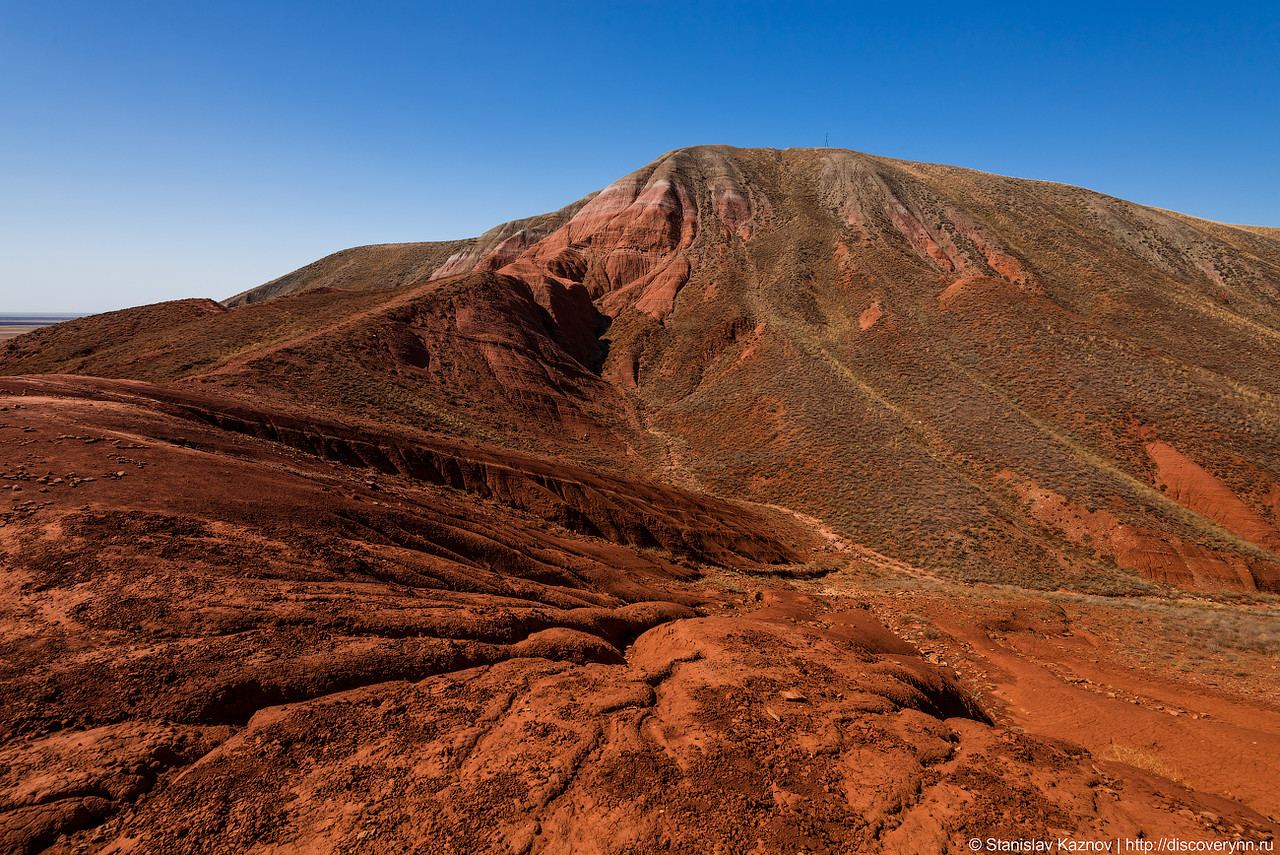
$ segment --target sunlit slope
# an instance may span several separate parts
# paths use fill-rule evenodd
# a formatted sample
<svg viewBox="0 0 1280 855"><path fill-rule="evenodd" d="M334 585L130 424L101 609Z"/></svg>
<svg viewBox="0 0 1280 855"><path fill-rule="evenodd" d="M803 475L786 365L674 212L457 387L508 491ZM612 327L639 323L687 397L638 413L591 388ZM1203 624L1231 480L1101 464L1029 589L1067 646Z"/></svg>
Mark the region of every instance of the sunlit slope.
<svg viewBox="0 0 1280 855"><path fill-rule="evenodd" d="M1210 589L1280 586L1280 350L1280 242L1274 229L1233 227L1148 208L1078 188L834 150L742 150L716 146L674 151L576 204L519 228L502 226L410 280L368 266L359 282L174 321L171 327L87 353L61 346L58 332L11 346L4 363L7 372L71 371L225 386L355 411L362 416L632 471L819 517L860 543L928 570L1047 586L1070 585L1117 592L1156 582Z"/></svg>

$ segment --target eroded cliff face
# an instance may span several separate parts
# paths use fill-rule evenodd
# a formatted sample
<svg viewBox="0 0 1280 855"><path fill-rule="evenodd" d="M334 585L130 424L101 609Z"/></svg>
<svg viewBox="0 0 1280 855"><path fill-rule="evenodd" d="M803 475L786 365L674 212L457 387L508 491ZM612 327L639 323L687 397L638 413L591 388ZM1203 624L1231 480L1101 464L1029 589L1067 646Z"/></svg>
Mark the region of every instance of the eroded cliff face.
<svg viewBox="0 0 1280 855"><path fill-rule="evenodd" d="M548 308L552 301L549 293L558 286L570 290L580 285L604 313L613 317L630 308L661 321L673 312L676 296L688 280L698 255L693 249L703 230L749 238L758 216L740 170L731 158L716 152L678 151L610 185L579 209L563 226L546 236L517 235L475 261L475 268L497 270L535 284ZM436 275L458 272L455 267L447 267Z"/></svg>

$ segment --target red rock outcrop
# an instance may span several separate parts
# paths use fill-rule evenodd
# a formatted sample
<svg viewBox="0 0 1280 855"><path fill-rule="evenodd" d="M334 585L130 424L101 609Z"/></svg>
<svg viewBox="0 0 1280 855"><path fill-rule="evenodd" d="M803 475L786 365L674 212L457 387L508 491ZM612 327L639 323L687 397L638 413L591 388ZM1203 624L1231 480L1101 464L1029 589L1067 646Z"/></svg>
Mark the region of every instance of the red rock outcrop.
<svg viewBox="0 0 1280 855"><path fill-rule="evenodd" d="M995 274L1015 284L1026 285L1030 277L1023 264L993 230L978 223L973 216L940 199L918 184L909 165L901 166L843 151L824 153L817 185L822 197L864 241L883 241L897 234L916 252L942 272L961 278Z"/></svg>
<svg viewBox="0 0 1280 855"><path fill-rule="evenodd" d="M1034 519L1064 535L1072 544L1093 550L1097 555L1112 559L1121 567L1135 571L1152 580L1199 591L1254 591L1273 588L1280 583L1280 563L1251 556L1226 556L1178 536L1143 526L1122 523L1114 512L1092 508L1004 472L1000 480L1014 487ZM1172 450L1158 449L1153 453L1168 461ZM1195 484L1203 486L1203 479L1196 479Z"/></svg>
<svg viewBox="0 0 1280 855"><path fill-rule="evenodd" d="M1156 486L1164 490L1169 497L1180 504L1214 521L1250 542L1273 552L1280 551L1280 534L1261 514L1249 507L1221 480L1188 458L1171 445L1160 441L1147 443L1146 449L1156 467Z"/></svg>
<svg viewBox="0 0 1280 855"><path fill-rule="evenodd" d="M498 270L534 284L542 304L550 311L557 286L568 289L581 284L607 315L615 316L628 307L660 320L672 313L676 295L690 277L693 245L701 229L713 223L727 233L746 240L754 232L758 211L733 159L704 152L697 154L677 151L609 186L585 203L563 226L547 235L521 232L483 254L459 255L437 271L436 279L471 269Z"/></svg>

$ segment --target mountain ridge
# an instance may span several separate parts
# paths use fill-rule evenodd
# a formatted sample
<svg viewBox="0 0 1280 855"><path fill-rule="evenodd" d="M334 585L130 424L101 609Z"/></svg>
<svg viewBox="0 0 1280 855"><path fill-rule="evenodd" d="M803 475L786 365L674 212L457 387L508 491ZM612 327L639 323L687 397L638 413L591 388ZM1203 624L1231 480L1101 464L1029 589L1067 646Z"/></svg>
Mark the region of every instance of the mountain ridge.
<svg viewBox="0 0 1280 855"><path fill-rule="evenodd" d="M831 150L744 150L721 146L675 150L560 211L498 225L476 239L346 249L225 301L190 298L67 321L0 345L0 688L0 849L32 854L310 851L521 852L967 852L976 840L1268 841L1280 832L1280 680L1275 667L1280 534L1280 234L1203 222L1076 188Z"/></svg>
<svg viewBox="0 0 1280 855"><path fill-rule="evenodd" d="M332 383L339 376L380 417L618 468L697 484L716 494L787 506L827 520L870 548L975 573L1112 585L1129 573L1160 583L1273 589L1280 581L1280 563L1268 534L1280 524L1280 468L1267 447L1277 436L1280 359L1269 345L1280 338L1280 242L1254 232L1160 212L1080 188L828 149L743 150L719 146L676 150L553 214L501 224L468 244L387 245L363 253L428 252L428 263L395 270L338 253L260 288L289 283L291 303L238 296L232 314L203 322L242 337L235 360L208 356L206 331L177 342L170 328L145 352L170 356L158 377L200 384L232 382L334 402ZM1151 442L1164 443L1248 508L1250 537L1159 492ZM5 357L14 369L92 371L142 379L159 368L128 367L138 348L125 342L117 368L105 354L74 362L43 343L31 361ZM1041 490L1061 498L1061 508L1048 515L1027 498ZM344 264L358 290L314 291L340 281ZM887 443L897 472L877 461ZM804 479L778 461L800 459ZM1055 570L1027 572L1027 561ZM787 413L765 418L761 405Z"/></svg>

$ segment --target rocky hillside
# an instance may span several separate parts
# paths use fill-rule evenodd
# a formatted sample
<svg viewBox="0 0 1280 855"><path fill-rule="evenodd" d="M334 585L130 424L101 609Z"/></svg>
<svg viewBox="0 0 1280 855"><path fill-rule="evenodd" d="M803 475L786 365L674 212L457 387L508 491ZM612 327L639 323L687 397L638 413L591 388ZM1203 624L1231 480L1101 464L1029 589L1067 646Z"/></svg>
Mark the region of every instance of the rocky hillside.
<svg viewBox="0 0 1280 855"><path fill-rule="evenodd" d="M1280 393L1280 243L1273 230L1237 228L1147 208L1078 188L834 150L746 150L702 146L668 155L557 213L501 226L470 242L349 249L229 301L230 313L212 307L120 335L136 312L83 320L19 341L0 357L7 372L61 371L245 388L499 445L512 445L811 514L865 545L933 570L979 579L1119 592L1158 582L1202 589L1275 589L1280 582L1280 477L1277 397Z"/></svg>
<svg viewBox="0 0 1280 855"><path fill-rule="evenodd" d="M1271 841L1280 829L1280 687L1276 609L1280 572L1280 231L1200 221L1071 187L840 151L697 148L676 151L558 212L498 226L475 240L348 249L221 303L194 298L78 319L0 342L0 799L0 850L24 853L161 853L964 852L988 841Z"/></svg>

